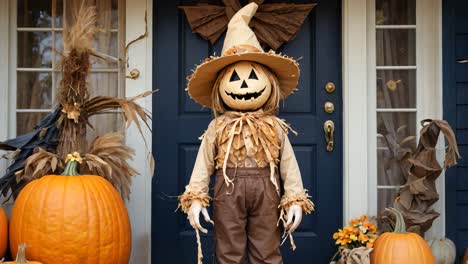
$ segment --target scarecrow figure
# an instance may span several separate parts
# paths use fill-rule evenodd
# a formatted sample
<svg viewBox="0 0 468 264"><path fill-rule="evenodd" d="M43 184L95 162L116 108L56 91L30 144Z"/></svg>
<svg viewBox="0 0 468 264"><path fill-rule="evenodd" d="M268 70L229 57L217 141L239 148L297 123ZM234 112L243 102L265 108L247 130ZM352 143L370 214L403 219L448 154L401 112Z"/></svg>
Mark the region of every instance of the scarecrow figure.
<svg viewBox="0 0 468 264"><path fill-rule="evenodd" d="M187 214L191 225L196 231L199 243L198 231L207 232L200 224L199 217L201 212L207 222L212 222L206 208L212 199L214 208L214 223L217 263L227 263L283 263L280 251L281 236L278 224L282 220L285 232L284 237L290 236L293 249L295 248L291 235L301 222L303 213L309 214L315 209L303 185L298 165L288 135L289 130L295 133L284 121L275 116L280 100L291 94L296 87L299 76L299 69L296 61L271 51L266 53L262 49L254 33L248 25L258 6L254 3L250 3L235 14L229 22L221 57L209 57L198 66L190 77L187 89L190 96L203 106L212 108L215 118L209 125L203 137L190 181L184 193L179 197L181 209ZM208 191L211 174L216 176L213 199L209 197ZM199 264L201 261L201 248L199 244Z"/></svg>

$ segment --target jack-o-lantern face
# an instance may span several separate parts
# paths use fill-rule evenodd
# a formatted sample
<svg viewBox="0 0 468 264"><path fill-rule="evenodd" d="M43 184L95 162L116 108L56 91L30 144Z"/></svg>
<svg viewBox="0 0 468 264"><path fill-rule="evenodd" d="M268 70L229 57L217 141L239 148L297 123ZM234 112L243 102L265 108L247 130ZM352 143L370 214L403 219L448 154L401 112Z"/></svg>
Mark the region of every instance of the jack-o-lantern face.
<svg viewBox="0 0 468 264"><path fill-rule="evenodd" d="M256 110L261 108L268 100L271 94L272 85L267 75L259 64L248 61L241 61L228 67L225 72L220 81L219 92L224 103L233 110Z"/></svg>

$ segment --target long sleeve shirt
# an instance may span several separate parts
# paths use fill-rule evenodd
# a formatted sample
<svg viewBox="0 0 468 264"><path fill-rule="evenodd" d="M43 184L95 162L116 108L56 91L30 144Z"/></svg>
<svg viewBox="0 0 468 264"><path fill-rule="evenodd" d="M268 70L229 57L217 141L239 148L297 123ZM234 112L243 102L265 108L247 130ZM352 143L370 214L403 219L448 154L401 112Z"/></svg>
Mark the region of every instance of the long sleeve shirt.
<svg viewBox="0 0 468 264"><path fill-rule="evenodd" d="M265 149L268 149L281 177L283 185L284 195L289 197L304 194L305 190L304 191L300 170L292 147L288 137L287 130L278 122L276 117L269 115L252 121L257 122L251 126L247 126L244 118L244 126L234 125L235 118L227 116L221 116L211 122L202 138L202 140L191 177L189 183L186 187L186 192L199 193L208 193L208 188L211 176L217 169L221 169L227 153L230 152L230 156L227 160L227 168L243 167L247 168L260 167L267 167L269 163L268 157L265 153ZM255 140L252 130L264 130L263 135L270 135L273 136L267 144L256 144L259 140ZM230 151L227 151L230 141L229 132L239 129L243 131L232 138ZM265 123L267 128L271 128L270 131L266 130L264 125Z"/></svg>

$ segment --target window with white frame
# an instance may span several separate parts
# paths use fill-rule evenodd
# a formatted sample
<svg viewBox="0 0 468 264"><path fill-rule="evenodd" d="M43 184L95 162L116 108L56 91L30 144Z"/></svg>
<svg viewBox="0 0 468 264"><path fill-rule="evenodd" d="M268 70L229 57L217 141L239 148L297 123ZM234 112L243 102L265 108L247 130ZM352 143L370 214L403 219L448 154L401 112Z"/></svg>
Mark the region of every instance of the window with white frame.
<svg viewBox="0 0 468 264"><path fill-rule="evenodd" d="M369 192L370 202L370 213L378 215L382 213L385 207L392 206L399 189L406 182L405 167L401 161L404 154L415 149L420 127L419 121L425 118L441 118L442 114L441 55L441 24L440 20L441 0L368 0L369 22L368 26L369 62L369 132L369 159L370 165L369 176L370 188ZM443 192L443 188L439 187L439 192Z"/></svg>
<svg viewBox="0 0 468 264"><path fill-rule="evenodd" d="M416 0L376 0L375 9L375 47L376 81L375 85L377 147L376 151L377 159L377 212L380 213L386 207L392 205L399 188L405 183L404 168L401 160L407 151L413 151L416 145L417 90L416 75L417 68L416 59L416 32L417 28L416 21Z"/></svg>
<svg viewBox="0 0 468 264"><path fill-rule="evenodd" d="M12 17L9 22L12 26L10 38L11 58L10 83L10 107L15 115L10 117L10 136L29 132L54 107L56 91L60 84L61 77L60 70L60 60L63 53L63 45L62 32L65 24L69 25L73 23L75 13L82 4L82 0L11 0ZM97 0L92 2L96 7L98 15L98 27L102 30L96 35L95 48L98 52L107 55L105 59L92 56L92 69L88 80L90 95L97 95L124 96L125 77L124 73L125 62L119 59L124 57L125 25L124 26L125 1L119 0ZM90 124L100 124L89 129L88 137L93 138L102 131L117 130L122 129L122 121L120 116L117 114L94 117Z"/></svg>

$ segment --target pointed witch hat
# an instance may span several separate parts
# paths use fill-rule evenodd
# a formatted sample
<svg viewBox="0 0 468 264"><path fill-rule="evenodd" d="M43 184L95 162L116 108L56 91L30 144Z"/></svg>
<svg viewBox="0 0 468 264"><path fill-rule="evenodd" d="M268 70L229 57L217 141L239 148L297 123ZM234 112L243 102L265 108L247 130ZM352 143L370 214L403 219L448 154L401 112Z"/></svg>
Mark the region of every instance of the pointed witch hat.
<svg viewBox="0 0 468 264"><path fill-rule="evenodd" d="M212 102L212 90L219 72L227 66L240 61L252 61L263 65L269 68L276 76L279 82L281 91L282 99L291 94L296 88L299 77L299 67L297 61L291 58L274 52L275 51L264 52L255 34L249 26L249 22L256 12L258 5L252 2L241 9L233 16L229 23L223 47L221 56L212 56L206 59L199 65L195 69L192 75L188 77L187 91L191 98L204 107L211 108Z"/></svg>

